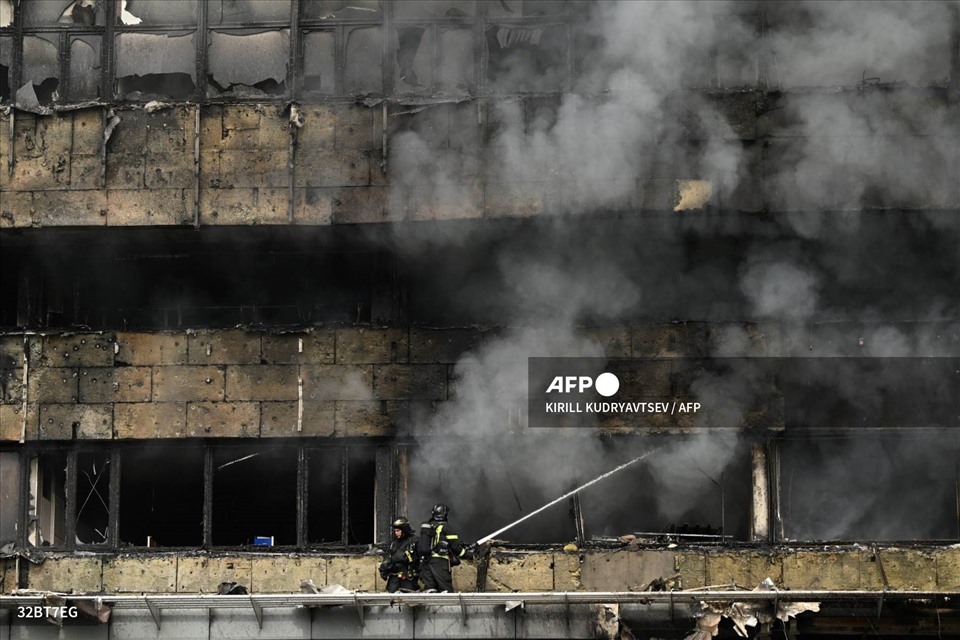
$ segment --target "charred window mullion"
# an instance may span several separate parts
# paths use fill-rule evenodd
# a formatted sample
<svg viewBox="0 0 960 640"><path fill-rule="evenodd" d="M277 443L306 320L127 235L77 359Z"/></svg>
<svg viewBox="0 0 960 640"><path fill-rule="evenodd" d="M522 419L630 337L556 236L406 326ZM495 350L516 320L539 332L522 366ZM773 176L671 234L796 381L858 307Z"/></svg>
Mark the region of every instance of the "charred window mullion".
<svg viewBox="0 0 960 640"><path fill-rule="evenodd" d="M302 76L303 62L300 21L300 1L294 0L291 4L289 28L290 28L289 52L287 82L288 87L287 92L290 100L297 101L301 94L300 84Z"/></svg>
<svg viewBox="0 0 960 640"><path fill-rule="evenodd" d="M341 543L347 546L349 538L349 508L348 499L349 493L348 488L349 466L349 449L344 447L341 452Z"/></svg>
<svg viewBox="0 0 960 640"><path fill-rule="evenodd" d="M207 3L202 0L196 6L197 35L196 40L196 70L195 97L198 103L203 102L207 93L207 75L209 67L208 36L208 18Z"/></svg>
<svg viewBox="0 0 960 640"><path fill-rule="evenodd" d="M77 548L76 525L77 503L78 496L77 485L77 463L78 451L72 448L67 454L67 461L65 490L66 498L64 532L65 542L64 546L68 549L73 549Z"/></svg>
<svg viewBox="0 0 960 640"><path fill-rule="evenodd" d="M110 548L117 548L119 544L118 524L119 520L120 490L121 452L115 448L110 451L110 463L111 467L109 476L110 494L108 522L109 529L107 543Z"/></svg>
<svg viewBox="0 0 960 640"><path fill-rule="evenodd" d="M297 535L296 546L301 549L307 546L308 536L307 524L308 520L307 516L309 503L308 489L309 473L309 467L307 459L307 452L305 447L299 446L297 452Z"/></svg>
<svg viewBox="0 0 960 640"><path fill-rule="evenodd" d="M213 482L214 464L212 447L208 445L204 445L204 463L203 480L204 484L203 493L204 497L203 508L203 541L202 545L204 549L210 549L212 545L212 540L213 528L212 524L213 518Z"/></svg>

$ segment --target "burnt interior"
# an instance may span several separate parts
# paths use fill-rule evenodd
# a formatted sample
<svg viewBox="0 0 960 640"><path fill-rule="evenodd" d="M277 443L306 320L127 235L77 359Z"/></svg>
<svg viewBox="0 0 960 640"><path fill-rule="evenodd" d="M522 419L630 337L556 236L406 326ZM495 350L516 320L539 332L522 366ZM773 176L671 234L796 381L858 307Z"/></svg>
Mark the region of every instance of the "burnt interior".
<svg viewBox="0 0 960 640"><path fill-rule="evenodd" d="M147 448L131 448L123 451L120 480L119 519L119 546L154 547L200 547L203 542L204 457L202 448L196 447L187 448L158 445Z"/></svg>
<svg viewBox="0 0 960 640"><path fill-rule="evenodd" d="M297 544L297 490L298 466L296 449L276 446L245 446L214 450L213 462L212 539L214 545L223 546L253 545L258 538L270 538L275 546L291 546Z"/></svg>
<svg viewBox="0 0 960 640"><path fill-rule="evenodd" d="M817 282L818 304L807 321L853 320L895 322L938 319L960 288L956 254L960 225L950 213L866 212L837 220L828 214L813 214L824 229L817 237L799 237L788 222L760 215L629 217L615 215L521 221L426 223L400 226L285 229L115 230L106 235L94 230L1 230L4 249L0 262L11 290L0 302L0 328L170 329L237 326L311 326L323 324L410 323L438 326L494 325L549 316L559 293L525 281L526 274L543 270L577 286L613 281L611 294L575 307L574 323L587 324L632 321L748 321L766 318L750 304L740 281L754 260L780 256L801 263ZM611 304L613 297L636 292L636 302ZM469 247L458 239L470 237Z"/></svg>
<svg viewBox="0 0 960 640"><path fill-rule="evenodd" d="M110 457L108 451L81 451L77 457L76 490L77 500L75 525L78 544L93 544L100 545L108 543L110 539L111 490L110 471Z"/></svg>

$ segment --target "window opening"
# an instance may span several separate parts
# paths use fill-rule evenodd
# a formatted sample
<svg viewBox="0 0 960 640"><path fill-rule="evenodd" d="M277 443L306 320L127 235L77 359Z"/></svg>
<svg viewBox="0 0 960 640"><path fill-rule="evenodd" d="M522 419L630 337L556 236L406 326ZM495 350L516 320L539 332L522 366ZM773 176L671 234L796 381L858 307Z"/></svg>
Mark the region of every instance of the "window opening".
<svg viewBox="0 0 960 640"><path fill-rule="evenodd" d="M21 89L35 94L36 101L43 105L57 100L60 76L58 48L59 36L38 34L23 36L23 71L22 80L24 85Z"/></svg>
<svg viewBox="0 0 960 640"><path fill-rule="evenodd" d="M27 543L35 547L56 546L60 547L66 545L66 532L65 527L67 454L62 452L45 452L33 457L30 461L29 506L29 520L27 534Z"/></svg>
<svg viewBox="0 0 960 640"><path fill-rule="evenodd" d="M203 541L203 448L161 447L123 450L120 483L119 518L120 546L165 547L201 546Z"/></svg>
<svg viewBox="0 0 960 640"><path fill-rule="evenodd" d="M352 95L378 93L382 92L382 54L381 35L382 31L380 27L357 27L346 30L345 63L345 73L346 93Z"/></svg>
<svg viewBox="0 0 960 640"><path fill-rule="evenodd" d="M343 517L344 497L342 489L344 483L343 470L344 450L340 448L310 450L308 457L308 495L307 534L309 543L343 543Z"/></svg>
<svg viewBox="0 0 960 640"><path fill-rule="evenodd" d="M162 34L126 32L116 35L116 93L121 97L134 100L152 98L186 99L195 92L196 66L195 33Z"/></svg>
<svg viewBox="0 0 960 640"><path fill-rule="evenodd" d="M20 518L20 468L19 453L15 451L1 451L0 456L0 553L8 552L16 542L18 529L17 524Z"/></svg>
<svg viewBox="0 0 960 640"><path fill-rule="evenodd" d="M302 0L301 9L301 14L304 20L327 20L331 19L348 20L379 21L382 17L382 0Z"/></svg>
<svg viewBox="0 0 960 640"><path fill-rule="evenodd" d="M71 38L70 51L69 98L73 100L83 100L94 99L100 96L101 36L76 36Z"/></svg>
<svg viewBox="0 0 960 640"><path fill-rule="evenodd" d="M295 545L297 541L297 450L293 447L223 447L213 451L212 541L214 545L223 546L252 545L257 538L272 539L274 545Z"/></svg>
<svg viewBox="0 0 960 640"><path fill-rule="evenodd" d="M0 28L10 27L13 24L14 10L13 0L0 0Z"/></svg>
<svg viewBox="0 0 960 640"><path fill-rule="evenodd" d="M286 90L286 81L289 56L289 30L253 32L229 32L211 31L209 45L209 70L208 81L212 91L220 94L241 95L283 95Z"/></svg>
<svg viewBox="0 0 960 640"><path fill-rule="evenodd" d="M12 73L12 57L13 37L0 36L0 102L6 102L11 99Z"/></svg>
<svg viewBox="0 0 960 640"><path fill-rule="evenodd" d="M290 16L290 3L276 0L213 0L208 5L208 20L210 25L243 24L251 24L267 22L289 22Z"/></svg>
<svg viewBox="0 0 960 640"><path fill-rule="evenodd" d="M346 460L347 468L346 475L348 499L346 537L346 544L368 544L374 541L376 461L376 450L369 448L349 447Z"/></svg>
<svg viewBox="0 0 960 640"><path fill-rule="evenodd" d="M939 540L956 539L958 534L957 511L960 443L938 436L919 436L912 434L891 434L883 436L852 436L845 438L785 440L780 443L780 489L784 536L790 540L852 541L857 540Z"/></svg>
<svg viewBox="0 0 960 640"><path fill-rule="evenodd" d="M109 538L110 494L110 464L109 451L98 451L96 452L80 452L77 457L76 492L77 499L76 516L76 536L78 544L105 544Z"/></svg>
<svg viewBox="0 0 960 640"><path fill-rule="evenodd" d="M303 91L314 92L323 95L334 95L338 94L336 78L336 33L332 31L311 31L304 34L303 41L304 56Z"/></svg>

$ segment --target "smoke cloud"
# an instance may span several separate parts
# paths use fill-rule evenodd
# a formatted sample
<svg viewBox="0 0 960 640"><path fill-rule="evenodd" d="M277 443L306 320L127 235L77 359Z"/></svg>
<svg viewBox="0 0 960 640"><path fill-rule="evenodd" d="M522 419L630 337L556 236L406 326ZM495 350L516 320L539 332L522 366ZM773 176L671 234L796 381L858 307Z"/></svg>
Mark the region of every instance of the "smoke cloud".
<svg viewBox="0 0 960 640"><path fill-rule="evenodd" d="M398 216L475 217L494 200L505 202L510 217L542 212L552 220L518 228L519 239L478 238L454 231L397 237L397 248L415 264L427 250L456 253L462 278L443 292L453 318L495 319L506 328L456 365L456 397L436 410L416 417L431 434L457 436L469 444L420 443L411 465L411 517L416 520L437 499L450 501L466 538L477 538L660 442L656 436L604 439L569 432L533 433L523 425L527 356L603 356L605 349L584 327L672 320L757 322L769 329L760 340L745 328L719 331L710 347L712 355L866 355L875 357L952 354L956 346L956 253L947 247L960 239L960 224L932 213L868 215L865 209L943 209L957 203L957 185L947 176L956 164L960 124L946 117L944 94L950 75L951 26L956 8L947 3L879 2L836 3L603 2L588 4L572 56L580 66L564 95L427 107L412 116L395 116L403 129L391 139L391 203ZM749 494L748 443L737 431L754 399L752 391L721 377L698 380L696 390L717 401L710 428L694 436L668 439L654 457L583 493L597 533L614 534L686 520L719 525L718 484L725 485L728 531L744 532ZM791 531L798 537L843 537L889 530L866 512L899 496L897 489L922 457L916 446L879 473L878 486L849 483L848 517ZM708 181L714 208L779 211L777 219L697 216L647 222L615 220L622 235L584 214L670 210L675 203L656 195L682 178ZM756 91L757 134L766 137L761 148L710 92L690 90ZM842 485L848 478L830 450L806 440L790 449L806 472ZM573 536L565 505L504 536L532 542ZM521 87L532 68L519 64L508 72L510 84ZM482 141L457 132L482 122ZM854 459L867 465L871 448L858 448ZM941 329L897 324L940 321ZM941 529L917 527L915 535L932 535ZM798 482L792 500L805 491Z"/></svg>

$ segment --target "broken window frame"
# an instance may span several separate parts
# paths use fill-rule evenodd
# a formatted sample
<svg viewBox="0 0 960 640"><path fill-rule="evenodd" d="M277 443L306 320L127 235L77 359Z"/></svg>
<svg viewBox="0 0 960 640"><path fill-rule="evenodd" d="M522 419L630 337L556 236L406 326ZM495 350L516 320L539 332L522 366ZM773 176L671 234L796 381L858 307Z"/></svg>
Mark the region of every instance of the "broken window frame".
<svg viewBox="0 0 960 640"><path fill-rule="evenodd" d="M389 68L387 57L386 35L389 31L389 16L393 5L387 1L377 19L336 18L310 19L303 17L305 13L301 8L296 17L296 42L291 42L291 52L296 52L294 90L295 97L326 98L351 97L346 90L347 46L350 31L365 28L381 28L381 83L379 92L371 92L367 95L382 96L389 95L391 86L387 81L388 74L384 71ZM317 31L334 32L334 66L335 84L333 93L309 90L303 86L304 71L306 66L305 35Z"/></svg>
<svg viewBox="0 0 960 640"><path fill-rule="evenodd" d="M142 450L154 441L137 440L105 443L65 443L31 442L24 445L0 447L0 451L18 453L18 493L19 498L16 548L33 552L94 551L177 551L201 549L289 552L293 550L353 550L380 542L404 497L397 493L403 489L398 478L398 463L404 447L369 439L343 439L337 438L307 444L300 440L273 439L269 442L250 439L234 439L210 442L187 439L163 443L169 447L201 447L203 451L203 480L197 490L203 493L202 543L194 545L148 547L121 543L120 536L122 462L126 451ZM296 540L295 544L270 546L213 544L213 502L214 453L238 448L281 448L292 452L297 462L296 472L295 521ZM344 498L340 508L344 518L349 514L348 458L350 449L365 452L374 469L373 494L370 498L373 540L350 541L345 532L338 541L308 543L308 513L307 479L309 452L319 450L339 452L341 461L339 489ZM31 472L34 460L61 454L66 465L63 490L63 544L43 544L37 546L30 542L31 502ZM106 478L109 484L107 533L105 542L80 542L77 538L77 517L85 496L79 495L79 460L89 454L105 456L111 467ZM346 532L345 519L340 531Z"/></svg>
<svg viewBox="0 0 960 640"><path fill-rule="evenodd" d="M37 36L52 40L57 49L58 76L57 83L57 99L40 104L56 105L73 103L85 100L95 100L99 98L86 98L74 99L71 95L71 41L77 37L101 37L100 58L100 100L104 98L104 80L106 73L104 66L104 46L108 25L81 25L69 23L61 23L38 26L28 26L24 24L23 11L15 4L12 26L0 28L0 36L13 35L12 57L10 75L10 94L9 102L14 102L18 91L23 85L24 60L23 55L23 42L25 36ZM109 24L112 4L108 2L104 8L104 20Z"/></svg>
<svg viewBox="0 0 960 640"><path fill-rule="evenodd" d="M484 22L481 16L485 12L486 4L478 1L474 14L470 16L449 16L393 18L392 23L393 27L389 33L388 52L390 85L395 95L417 94L426 93L432 94L475 95L480 91L482 77L480 71L481 65L480 61L484 56L482 35ZM473 60L471 85L468 91L462 92L444 90L440 83L440 72L442 55L441 36L445 29L468 29L472 31ZM430 80L420 88L406 91L401 90L401 71L398 60L399 45L399 28L421 27L425 30L421 38L421 47L426 40L432 44L432 50L429 54Z"/></svg>
<svg viewBox="0 0 960 640"><path fill-rule="evenodd" d="M381 80L363 94L370 99L427 95L453 95L461 97L495 97L501 95L558 94L569 89L575 63L573 42L577 25L572 19L573 11L552 15L536 16L487 16L487 3L478 1L471 16L449 16L395 17L393 2L383 2L381 11L368 16L307 18L302 3L310 0L290 0L290 20L275 20L252 24L232 23L210 24L210 9L205 0L197 2L196 20L188 24L122 24L117 17L120 7L114 2L103 3L103 25L59 24L33 28L22 24L21 11L15 10L13 24L0 29L0 35L12 37L9 102L13 102L23 81L23 35L55 34L58 39L59 77L55 105L75 103L79 100L70 96L70 40L78 36L101 38L99 96L101 102L144 102L161 96L146 94L132 98L117 93L116 36L126 33L167 34L177 32L194 32L196 49L193 73L194 89L188 97L168 99L173 102L209 102L254 100L258 102L284 102L291 99L334 100L354 99L358 96L348 91L347 56L349 34L353 29L380 28ZM226 33L251 29L289 29L289 56L285 92L263 96L221 95L207 96L207 81L209 70L208 48L211 30ZM567 60L564 86L544 91L497 90L488 78L489 55L484 32L499 25L536 27L563 26L567 37ZM404 26L421 26L432 34L433 50L429 53L431 78L423 87L403 87L398 80L396 28ZM441 35L444 30L453 28L473 31L473 65L471 86L465 89L440 86ZM318 31L335 32L333 90L308 90L303 83L305 64L304 35ZM136 15L135 4L131 12Z"/></svg>

